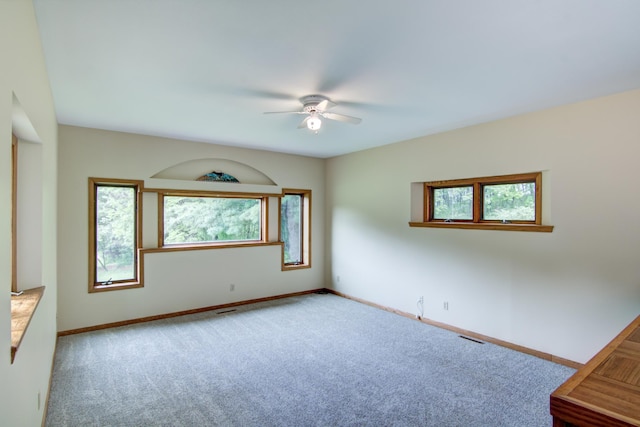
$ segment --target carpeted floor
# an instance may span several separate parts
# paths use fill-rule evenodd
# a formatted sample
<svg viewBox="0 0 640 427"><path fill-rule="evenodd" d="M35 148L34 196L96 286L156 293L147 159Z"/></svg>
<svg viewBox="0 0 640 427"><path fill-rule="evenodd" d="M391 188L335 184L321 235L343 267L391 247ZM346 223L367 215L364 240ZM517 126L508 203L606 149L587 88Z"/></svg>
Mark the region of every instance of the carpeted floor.
<svg viewBox="0 0 640 427"><path fill-rule="evenodd" d="M59 338L46 421L47 426L479 426L550 426L549 394L573 373L572 369L487 343L481 344L459 338L457 334L330 294L312 294L303 296L244 306L227 313L210 312Z"/></svg>

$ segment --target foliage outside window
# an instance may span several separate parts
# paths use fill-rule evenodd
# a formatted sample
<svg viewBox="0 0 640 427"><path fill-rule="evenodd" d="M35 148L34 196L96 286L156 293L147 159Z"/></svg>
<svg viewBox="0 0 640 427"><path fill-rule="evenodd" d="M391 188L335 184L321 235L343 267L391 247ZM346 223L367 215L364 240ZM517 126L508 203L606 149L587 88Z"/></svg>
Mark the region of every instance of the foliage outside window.
<svg viewBox="0 0 640 427"><path fill-rule="evenodd" d="M462 187L456 187L434 188L432 192L433 196L433 218L444 220L448 219L465 220L473 220L473 186L464 186Z"/></svg>
<svg viewBox="0 0 640 427"><path fill-rule="evenodd" d="M235 196L224 197L207 194L161 194L159 198L162 230L160 246L179 245L183 246L200 245L212 245L262 241L264 234L264 215L267 198L262 196Z"/></svg>
<svg viewBox="0 0 640 427"><path fill-rule="evenodd" d="M535 222L536 218L536 186L535 182L522 182L518 183L489 185L483 185L483 220L524 221Z"/></svg>
<svg viewBox="0 0 640 427"><path fill-rule="evenodd" d="M424 223L411 223L412 226L431 226L461 228L485 228L524 231L552 231L553 226L542 226L541 215L542 174L538 172L524 174L429 182L424 183Z"/></svg>
<svg viewBox="0 0 640 427"><path fill-rule="evenodd" d="M141 183L137 181L117 180L103 180L90 178L90 234L90 257L89 261L90 271L90 292L115 289L125 287L139 287L143 285L140 278L139 259L141 214L140 197Z"/></svg>
<svg viewBox="0 0 640 427"><path fill-rule="evenodd" d="M284 190L284 193L280 200L280 240L283 245L283 270L304 267L310 267L310 218L311 192L307 190Z"/></svg>

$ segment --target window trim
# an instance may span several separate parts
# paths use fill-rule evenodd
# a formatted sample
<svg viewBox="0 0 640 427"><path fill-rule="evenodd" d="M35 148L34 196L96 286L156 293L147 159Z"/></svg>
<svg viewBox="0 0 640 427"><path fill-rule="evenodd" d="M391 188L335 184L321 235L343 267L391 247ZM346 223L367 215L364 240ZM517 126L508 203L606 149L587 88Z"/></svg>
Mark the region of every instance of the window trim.
<svg viewBox="0 0 640 427"><path fill-rule="evenodd" d="M144 181L140 180L116 179L97 178L89 177L89 215L88 219L89 223L89 293L136 288L144 287L143 275L143 263L141 251L142 237L142 194L144 186ZM135 225L135 234L136 242L134 252L136 279L127 281L117 281L111 284L98 283L96 280L96 249L97 243L96 228L96 191L99 186L118 186L134 188L136 193L135 208L136 212Z"/></svg>
<svg viewBox="0 0 640 427"><path fill-rule="evenodd" d="M281 271L290 271L302 269L311 268L311 223L312 191L308 189L282 189L282 193L278 201L278 240L281 245ZM285 263L285 246L282 237L281 223L282 199L285 195L297 195L302 196L302 216L301 220L302 224L301 248L302 256L302 263Z"/></svg>
<svg viewBox="0 0 640 427"><path fill-rule="evenodd" d="M451 180L423 182L423 222L409 222L410 227L458 228L465 229L484 229L514 231L528 231L549 232L553 231L553 226L542 225L542 173L538 172L528 173ZM531 182L535 183L535 221L511 221L504 223L499 220L489 220L483 219L484 186L506 184ZM469 220L452 219L452 220L439 219L433 218L433 189L458 187L473 186L473 218Z"/></svg>
<svg viewBox="0 0 640 427"><path fill-rule="evenodd" d="M158 249L169 250L189 250L198 249L225 248L262 245L268 243L268 223L269 199L270 195L259 193L246 193L207 191L175 190L146 190L148 191L157 192L157 206L158 218L157 245ZM164 196L189 197L204 197L225 198L256 199L260 201L261 210L260 223L260 238L256 240L238 241L179 243L164 244Z"/></svg>

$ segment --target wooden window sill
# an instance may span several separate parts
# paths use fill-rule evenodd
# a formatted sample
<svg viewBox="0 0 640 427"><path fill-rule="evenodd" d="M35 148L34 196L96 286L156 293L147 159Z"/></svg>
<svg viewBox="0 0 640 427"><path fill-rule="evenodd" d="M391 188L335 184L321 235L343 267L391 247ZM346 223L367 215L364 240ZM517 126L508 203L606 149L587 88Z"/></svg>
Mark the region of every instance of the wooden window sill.
<svg viewBox="0 0 640 427"><path fill-rule="evenodd" d="M291 271L311 268L311 265L308 263L303 263L299 264L284 264L281 269L283 271Z"/></svg>
<svg viewBox="0 0 640 427"><path fill-rule="evenodd" d="M156 248L145 248L141 250L144 253L153 253L164 252L181 251L202 250L249 247L266 246L274 246L281 245L281 242L251 241L247 242L240 242L218 243L213 244L209 243L197 244L177 244L167 245Z"/></svg>
<svg viewBox="0 0 640 427"><path fill-rule="evenodd" d="M44 293L45 287L41 287L25 290L18 296L11 296L11 363L13 363L15 358L16 353L24 336L35 311Z"/></svg>
<svg viewBox="0 0 640 427"><path fill-rule="evenodd" d="M134 281L136 282L119 283L108 285L101 285L103 284L94 285L89 291L90 293L108 291L121 290L128 289L132 289L144 287L143 283L140 281Z"/></svg>
<svg viewBox="0 0 640 427"><path fill-rule="evenodd" d="M410 227L444 228L469 229L493 230L508 231L542 232L552 232L554 227L550 225L522 224L483 223L448 222L409 222Z"/></svg>

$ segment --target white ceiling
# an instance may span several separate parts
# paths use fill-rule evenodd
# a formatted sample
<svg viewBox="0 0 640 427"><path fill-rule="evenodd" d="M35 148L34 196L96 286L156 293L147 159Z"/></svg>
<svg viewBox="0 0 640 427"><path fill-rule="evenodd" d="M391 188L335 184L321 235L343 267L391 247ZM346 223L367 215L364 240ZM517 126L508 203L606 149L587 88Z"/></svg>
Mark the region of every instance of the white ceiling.
<svg viewBox="0 0 640 427"><path fill-rule="evenodd" d="M640 87L640 0L408 0L378 1L326 0L319 2L289 0L34 0L58 121L63 124L122 131L322 157L329 157L473 124ZM318 135L298 127L302 115L263 115L267 112L300 109L299 97L311 94L324 94L338 104L334 112L363 118L361 125L332 121L325 124Z"/></svg>

